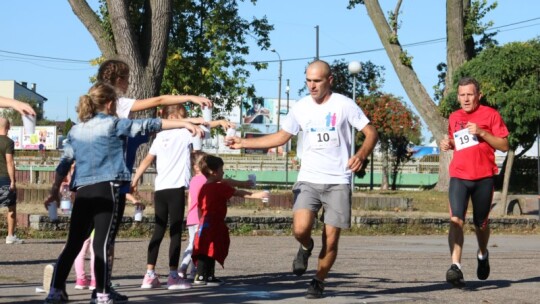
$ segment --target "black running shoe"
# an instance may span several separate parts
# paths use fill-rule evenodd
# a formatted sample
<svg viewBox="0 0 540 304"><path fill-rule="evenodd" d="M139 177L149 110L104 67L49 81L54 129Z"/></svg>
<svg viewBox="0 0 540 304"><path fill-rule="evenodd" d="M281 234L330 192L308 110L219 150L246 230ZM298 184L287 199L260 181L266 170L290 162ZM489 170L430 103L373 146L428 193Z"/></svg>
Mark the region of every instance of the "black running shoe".
<svg viewBox="0 0 540 304"><path fill-rule="evenodd" d="M305 297L308 299L313 299L322 298L323 296L324 286L324 282L318 280L314 278L310 283L307 289Z"/></svg>
<svg viewBox="0 0 540 304"><path fill-rule="evenodd" d="M312 238L311 240L311 248L307 250L303 249L301 244L296 256L294 260L293 261L292 270L295 275L299 276L303 275L306 271L308 264L308 259L311 255L311 252L314 246L314 243Z"/></svg>
<svg viewBox="0 0 540 304"><path fill-rule="evenodd" d="M481 260L477 257L478 262L477 271L477 276L479 280L486 280L489 276L490 272L489 257L489 253L490 252L486 251L485 259Z"/></svg>
<svg viewBox="0 0 540 304"><path fill-rule="evenodd" d="M109 299L111 299L115 302L112 303L127 303L128 301L128 297L119 293L111 287L109 293ZM90 303L93 304L97 303L97 291L95 288L92 292L91 299Z"/></svg>
<svg viewBox="0 0 540 304"><path fill-rule="evenodd" d="M456 264L452 264L449 270L447 271L446 276L446 281L454 286L460 288L465 286L465 283L462 272Z"/></svg>

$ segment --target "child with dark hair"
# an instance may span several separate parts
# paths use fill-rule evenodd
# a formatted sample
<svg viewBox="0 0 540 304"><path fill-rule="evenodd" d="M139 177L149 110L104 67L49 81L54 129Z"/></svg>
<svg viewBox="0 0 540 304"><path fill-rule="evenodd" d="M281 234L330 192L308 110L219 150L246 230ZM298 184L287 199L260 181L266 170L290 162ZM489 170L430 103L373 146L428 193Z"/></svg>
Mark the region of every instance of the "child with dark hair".
<svg viewBox="0 0 540 304"><path fill-rule="evenodd" d="M268 197L268 193L263 191L254 193L243 190L238 190L222 180L224 173L223 169L224 163L222 159L218 157L210 155L205 155L199 163L202 174L208 179L202 187L198 196L200 212L199 228L194 241L194 246L192 257L197 266L197 273L193 283L199 285L218 286L223 284L223 281L215 277L215 262L217 261L223 266L228 253L230 243L229 230L225 222L225 218L227 213L227 201L233 196L261 199Z"/></svg>

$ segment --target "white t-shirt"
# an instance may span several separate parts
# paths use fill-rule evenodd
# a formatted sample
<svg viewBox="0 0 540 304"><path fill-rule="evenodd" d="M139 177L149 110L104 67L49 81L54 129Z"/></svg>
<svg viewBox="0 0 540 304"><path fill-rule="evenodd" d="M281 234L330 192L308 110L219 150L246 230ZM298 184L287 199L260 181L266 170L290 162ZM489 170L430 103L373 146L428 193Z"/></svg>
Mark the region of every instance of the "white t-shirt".
<svg viewBox="0 0 540 304"><path fill-rule="evenodd" d="M318 184L346 184L350 182L351 172L347 165L350 157L350 149L352 140L351 125L361 131L370 121L358 106L350 98L333 92L330 99L324 103L319 105L309 96L305 97L298 101L287 116L282 124L282 129L291 134L295 135L302 131L303 146L301 167L298 177L298 181L305 181Z"/></svg>
<svg viewBox="0 0 540 304"><path fill-rule="evenodd" d="M128 118L130 112L133 105L135 101L135 99L133 99L125 97L121 97L117 100L116 107L116 112L118 117L121 118Z"/></svg>
<svg viewBox="0 0 540 304"><path fill-rule="evenodd" d="M155 181L155 191L183 187L187 187L191 178L190 155L190 146L193 137L187 129L171 129L162 131L158 133L149 150L149 154L156 156L156 163L157 175Z"/></svg>

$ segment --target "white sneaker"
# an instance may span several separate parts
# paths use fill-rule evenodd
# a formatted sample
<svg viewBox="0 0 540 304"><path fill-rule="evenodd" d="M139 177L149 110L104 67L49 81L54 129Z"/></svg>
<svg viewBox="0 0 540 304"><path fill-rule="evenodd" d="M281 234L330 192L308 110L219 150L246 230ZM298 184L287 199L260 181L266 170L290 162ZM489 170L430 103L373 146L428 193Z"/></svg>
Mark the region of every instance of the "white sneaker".
<svg viewBox="0 0 540 304"><path fill-rule="evenodd" d="M25 241L16 237L18 236L14 235L12 236L7 236L6 239L6 244L23 244L24 242Z"/></svg>
<svg viewBox="0 0 540 304"><path fill-rule="evenodd" d="M54 264L49 264L45 266L43 274L43 289L48 293L49 293L53 275L54 271Z"/></svg>

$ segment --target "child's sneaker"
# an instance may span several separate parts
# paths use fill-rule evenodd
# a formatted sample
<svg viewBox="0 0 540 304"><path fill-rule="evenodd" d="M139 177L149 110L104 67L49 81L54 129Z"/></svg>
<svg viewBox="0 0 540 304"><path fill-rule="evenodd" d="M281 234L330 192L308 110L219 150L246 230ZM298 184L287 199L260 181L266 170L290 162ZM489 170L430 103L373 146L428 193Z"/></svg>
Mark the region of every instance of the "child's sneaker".
<svg viewBox="0 0 540 304"><path fill-rule="evenodd" d="M220 286L226 283L222 280L212 276L209 276L206 281L206 285L209 286Z"/></svg>
<svg viewBox="0 0 540 304"><path fill-rule="evenodd" d="M197 269L196 267L192 267L190 273L187 278L192 279L194 279L195 278L197 273Z"/></svg>
<svg viewBox="0 0 540 304"><path fill-rule="evenodd" d="M170 275L169 275L167 284L169 290L186 289L188 289L192 287L190 283L186 280L180 277L181 276L173 277Z"/></svg>
<svg viewBox="0 0 540 304"><path fill-rule="evenodd" d="M11 236L6 236L6 244L23 244L24 242L24 240L20 239L15 235Z"/></svg>
<svg viewBox="0 0 540 304"><path fill-rule="evenodd" d="M161 284L159 281L157 273L152 276L148 274L146 274L143 279L143 281L141 287L141 288L146 289L157 288L161 286Z"/></svg>
<svg viewBox="0 0 540 304"><path fill-rule="evenodd" d="M194 279L193 284L196 285L203 286L207 284L207 278L205 276L201 275L196 275Z"/></svg>
<svg viewBox="0 0 540 304"><path fill-rule="evenodd" d="M89 290L93 290L91 291L95 290L96 286L96 281L94 280L92 280L90 281Z"/></svg>
<svg viewBox="0 0 540 304"><path fill-rule="evenodd" d="M68 296L65 290L60 290L52 289L49 293L47 297L44 302L46 304L63 304L68 302L69 300Z"/></svg>
<svg viewBox="0 0 540 304"><path fill-rule="evenodd" d="M49 264L45 266L43 274L43 288L48 294L50 291L51 284L54 271L54 264Z"/></svg>
<svg viewBox="0 0 540 304"><path fill-rule="evenodd" d="M88 289L90 285L90 281L86 277L84 278L77 278L76 281L74 289L81 290Z"/></svg>

